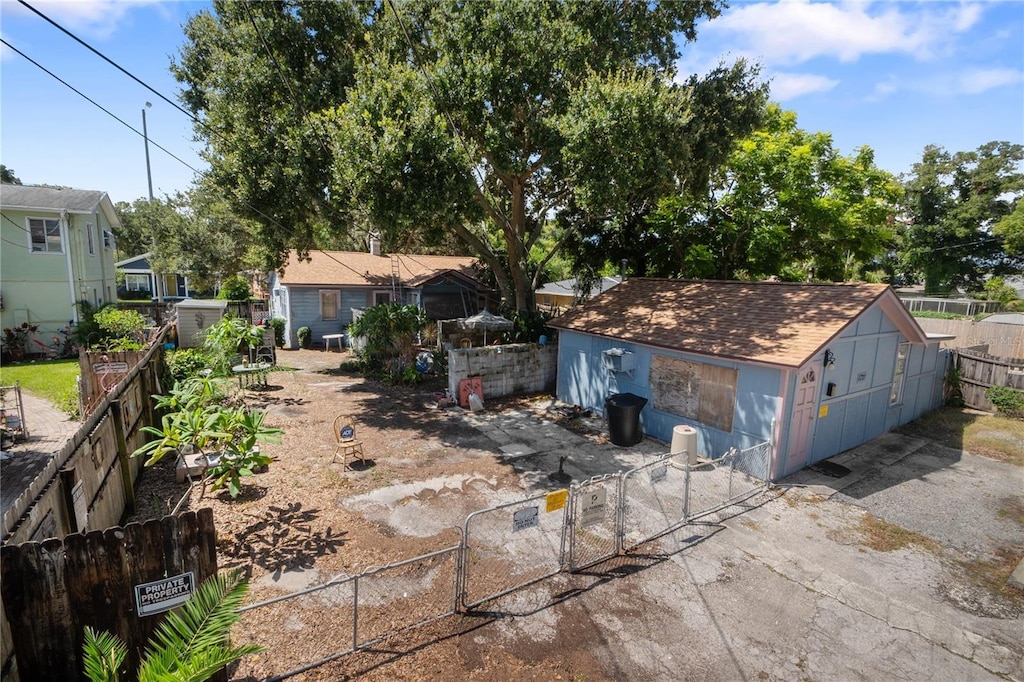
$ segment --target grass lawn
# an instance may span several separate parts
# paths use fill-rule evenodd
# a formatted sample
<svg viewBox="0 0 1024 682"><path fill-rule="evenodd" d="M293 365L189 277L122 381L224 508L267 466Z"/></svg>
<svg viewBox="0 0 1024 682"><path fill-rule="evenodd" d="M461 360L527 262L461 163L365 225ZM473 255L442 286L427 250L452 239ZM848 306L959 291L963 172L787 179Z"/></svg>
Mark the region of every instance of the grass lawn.
<svg viewBox="0 0 1024 682"><path fill-rule="evenodd" d="M901 433L916 437L931 439L944 445L1002 461L1024 468L1024 420L1007 418L1003 416L986 414L961 408L943 407L926 414L897 430Z"/></svg>
<svg viewBox="0 0 1024 682"><path fill-rule="evenodd" d="M33 362L14 363L0 366L0 386L12 386L17 380L24 390L49 401L60 409L64 409L70 397L71 403L77 410L77 399L76 384L80 371L78 358L63 360L44 360Z"/></svg>

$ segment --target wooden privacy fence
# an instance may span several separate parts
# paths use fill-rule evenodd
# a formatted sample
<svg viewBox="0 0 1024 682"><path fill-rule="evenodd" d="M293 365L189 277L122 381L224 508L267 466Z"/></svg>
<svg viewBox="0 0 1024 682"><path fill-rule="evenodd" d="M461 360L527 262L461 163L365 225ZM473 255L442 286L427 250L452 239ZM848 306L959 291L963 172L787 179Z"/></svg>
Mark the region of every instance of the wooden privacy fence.
<svg viewBox="0 0 1024 682"><path fill-rule="evenodd" d="M986 396L986 389L995 386L1004 386L1024 391L1024 358L1003 358L988 354L987 344L973 347L956 350L956 363L960 371L960 386L965 405L972 408L988 411L995 411L995 407Z"/></svg>
<svg viewBox="0 0 1024 682"><path fill-rule="evenodd" d="M4 611L11 627L16 671L4 671L5 680L14 675L21 679L72 680L83 678L81 655L85 625L115 634L128 645L127 671L138 667L140 653L167 610L178 605L207 578L216 574L216 539L212 508L207 508L194 512L82 534L74 534L58 539L3 546L0 550L0 582Z"/></svg>

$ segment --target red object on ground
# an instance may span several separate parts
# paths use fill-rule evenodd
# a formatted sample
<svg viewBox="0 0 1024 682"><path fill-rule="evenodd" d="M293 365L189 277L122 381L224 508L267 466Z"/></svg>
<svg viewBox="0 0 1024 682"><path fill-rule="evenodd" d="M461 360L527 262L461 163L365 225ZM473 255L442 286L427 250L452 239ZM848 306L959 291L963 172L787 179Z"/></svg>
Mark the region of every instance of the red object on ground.
<svg viewBox="0 0 1024 682"><path fill-rule="evenodd" d="M482 387L482 380L478 375L461 380L459 383L458 400L460 407L469 408L469 395L474 392L482 401L484 397Z"/></svg>

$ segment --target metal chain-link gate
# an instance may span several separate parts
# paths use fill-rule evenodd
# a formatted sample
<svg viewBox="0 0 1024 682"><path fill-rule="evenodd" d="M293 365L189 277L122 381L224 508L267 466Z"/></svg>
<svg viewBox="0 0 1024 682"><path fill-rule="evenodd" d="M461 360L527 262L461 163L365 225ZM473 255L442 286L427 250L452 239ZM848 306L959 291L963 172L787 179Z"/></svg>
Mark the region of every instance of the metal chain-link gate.
<svg viewBox="0 0 1024 682"><path fill-rule="evenodd" d="M464 538L464 562L462 580L462 603L469 608L561 571L566 523L566 491L560 491L562 495L544 494L472 513L466 518Z"/></svg>
<svg viewBox="0 0 1024 682"><path fill-rule="evenodd" d="M621 530L619 509L621 497L621 478L619 474L609 474L592 478L571 488L568 542L568 565L570 571L577 571L619 554Z"/></svg>

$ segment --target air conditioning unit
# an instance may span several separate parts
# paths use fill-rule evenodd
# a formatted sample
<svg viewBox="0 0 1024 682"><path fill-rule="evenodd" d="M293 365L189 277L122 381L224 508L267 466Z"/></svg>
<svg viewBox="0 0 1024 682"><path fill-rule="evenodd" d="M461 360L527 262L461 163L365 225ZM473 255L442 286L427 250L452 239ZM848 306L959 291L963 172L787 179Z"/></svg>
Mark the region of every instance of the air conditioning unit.
<svg viewBox="0 0 1024 682"><path fill-rule="evenodd" d="M636 358L634 352L621 348L614 348L603 351L603 359L605 368L611 372L622 373L632 373L636 367Z"/></svg>

